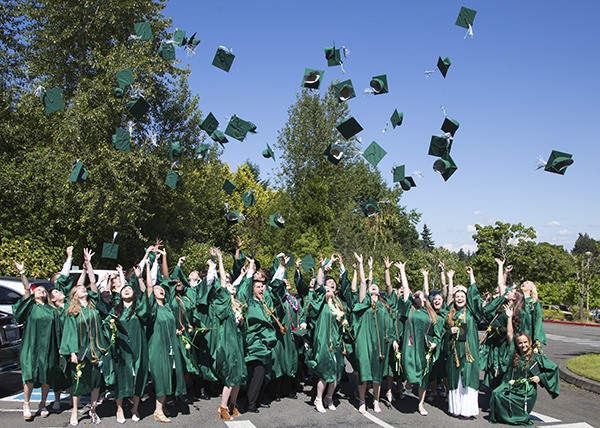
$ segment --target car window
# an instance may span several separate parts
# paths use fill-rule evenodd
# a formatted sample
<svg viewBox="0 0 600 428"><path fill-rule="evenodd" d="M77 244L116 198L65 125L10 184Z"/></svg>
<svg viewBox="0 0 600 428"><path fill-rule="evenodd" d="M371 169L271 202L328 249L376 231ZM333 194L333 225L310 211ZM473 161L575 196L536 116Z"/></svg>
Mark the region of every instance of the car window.
<svg viewBox="0 0 600 428"><path fill-rule="evenodd" d="M13 290L10 289L2 286L0 286L0 304L12 305L13 304L17 302L18 302L22 295Z"/></svg>

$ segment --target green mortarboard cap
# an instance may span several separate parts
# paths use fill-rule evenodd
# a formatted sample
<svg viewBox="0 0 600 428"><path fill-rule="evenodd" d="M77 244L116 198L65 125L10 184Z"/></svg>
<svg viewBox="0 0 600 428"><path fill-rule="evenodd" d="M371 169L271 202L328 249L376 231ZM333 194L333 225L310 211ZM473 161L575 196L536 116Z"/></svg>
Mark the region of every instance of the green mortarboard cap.
<svg viewBox="0 0 600 428"><path fill-rule="evenodd" d="M242 200L245 206L247 207L255 205L256 203L255 195L253 190L250 190L242 194Z"/></svg>
<svg viewBox="0 0 600 428"><path fill-rule="evenodd" d="M174 189L175 189L181 180L180 176L177 172L173 171L169 171L165 179L165 183L169 188Z"/></svg>
<svg viewBox="0 0 600 428"><path fill-rule="evenodd" d="M210 134L211 139L223 145L228 142L228 140L223 133L223 132L217 129Z"/></svg>
<svg viewBox="0 0 600 428"><path fill-rule="evenodd" d="M181 156L182 151L180 142L176 141L177 142L170 142L169 144L168 153L168 157L170 161L172 161L177 157Z"/></svg>
<svg viewBox="0 0 600 428"><path fill-rule="evenodd" d="M451 148L452 144L452 140L446 137L442 136L432 136L429 148L428 155L439 157L450 153Z"/></svg>
<svg viewBox="0 0 600 428"><path fill-rule="evenodd" d="M215 116L210 111L209 114L201 121L200 125L199 125L201 129L207 132L207 134L211 135L215 130L217 130L219 123Z"/></svg>
<svg viewBox="0 0 600 428"><path fill-rule="evenodd" d="M73 166L71 174L69 178L70 183L71 182L77 182L82 183L86 181L88 176L88 172L84 167L83 163L81 161L77 161Z"/></svg>
<svg viewBox="0 0 600 428"><path fill-rule="evenodd" d="M193 52L197 46L201 41L200 39L196 37L197 32L195 32L191 37L187 39L186 46L187 49Z"/></svg>
<svg viewBox="0 0 600 428"><path fill-rule="evenodd" d="M343 102L355 97L356 95L354 88L350 79L334 84L334 89L335 95L339 102Z"/></svg>
<svg viewBox="0 0 600 428"><path fill-rule="evenodd" d="M240 222L240 217L238 209L233 211L230 211L225 214L225 217L228 225L232 225Z"/></svg>
<svg viewBox="0 0 600 428"><path fill-rule="evenodd" d="M175 51L175 47L173 43L163 42L160 46L158 52L159 56L161 56L164 60L171 61L175 60L176 58Z"/></svg>
<svg viewBox="0 0 600 428"><path fill-rule="evenodd" d="M111 259L116 260L118 255L119 245L114 243L104 243L102 249L102 258L107 259Z"/></svg>
<svg viewBox="0 0 600 428"><path fill-rule="evenodd" d="M295 255L291 253L287 253L286 255L289 259L288 263L285 265L286 267L293 266L295 262Z"/></svg>
<svg viewBox="0 0 600 428"><path fill-rule="evenodd" d="M458 129L460 125L459 122L453 119L450 119L446 117L442 125L441 130L445 133L449 133L453 137L455 133Z"/></svg>
<svg viewBox="0 0 600 428"><path fill-rule="evenodd" d="M327 159L327 160L335 165L337 165L343 157L344 151L343 153L343 148L339 145L332 143L331 142L323 154L323 157Z"/></svg>
<svg viewBox="0 0 600 428"><path fill-rule="evenodd" d="M153 38L153 34L150 23L148 22L141 22L139 23L135 23L134 26L134 30L136 34L140 39L140 40L145 41L152 40Z"/></svg>
<svg viewBox="0 0 600 428"><path fill-rule="evenodd" d="M363 130L359 123L352 117L345 119L337 126L338 130L342 135L345 139L349 139Z"/></svg>
<svg viewBox="0 0 600 428"><path fill-rule="evenodd" d="M124 94L124 90L118 87L116 87L113 92L115 97L118 98L122 98Z"/></svg>
<svg viewBox="0 0 600 428"><path fill-rule="evenodd" d="M474 21L477 11L465 7L461 7L459 14L455 23L457 25L464 28L468 28L473 25Z"/></svg>
<svg viewBox="0 0 600 428"><path fill-rule="evenodd" d="M311 254L307 254L306 256L302 258L301 263L303 271L305 272L315 267L315 261L312 255Z"/></svg>
<svg viewBox="0 0 600 428"><path fill-rule="evenodd" d="M115 149L122 151L129 152L130 150L130 135L129 131L121 127L117 127L115 132L112 136L112 142Z"/></svg>
<svg viewBox="0 0 600 428"><path fill-rule="evenodd" d="M213 60L212 65L225 71L229 72L233 62L235 55L231 51L231 50L221 46L217 50Z"/></svg>
<svg viewBox="0 0 600 428"><path fill-rule="evenodd" d="M138 98L127 102L127 108L130 113L138 120L142 119L151 106L147 103L143 97Z"/></svg>
<svg viewBox="0 0 600 428"><path fill-rule="evenodd" d="M405 177L405 166L401 165L392 169L393 177L393 182L399 183L402 189L406 191L410 190L411 187L416 187L416 183L415 183L413 178L409 176L410 177Z"/></svg>
<svg viewBox="0 0 600 428"><path fill-rule="evenodd" d="M237 187L235 183L229 180L225 180L224 184L223 185L223 190L229 195L231 195L235 189Z"/></svg>
<svg viewBox="0 0 600 428"><path fill-rule="evenodd" d="M457 167L453 160L449 154L445 154L438 159L434 162L433 169L441 174L446 182L450 177L457 169Z"/></svg>
<svg viewBox="0 0 600 428"><path fill-rule="evenodd" d="M176 29L173 36L173 40L175 45L180 47L187 43L186 34L185 30Z"/></svg>
<svg viewBox="0 0 600 428"><path fill-rule="evenodd" d="M132 69L130 68L126 68L116 73L116 77L118 82L118 86L120 89L124 89L131 85L135 82L135 77L133 76Z"/></svg>
<svg viewBox="0 0 600 428"><path fill-rule="evenodd" d="M553 149L544 169L546 171L563 175L568 167L574 162L572 158L572 154L570 154L554 150Z"/></svg>
<svg viewBox="0 0 600 428"><path fill-rule="evenodd" d="M210 144L203 143L198 145L195 151L195 158L197 159L201 158L205 158L208 154L210 148Z"/></svg>
<svg viewBox="0 0 600 428"><path fill-rule="evenodd" d="M231 118L225 131L225 134L230 136L235 139L243 142L248 132L256 133L256 126L252 122L246 121L240 118L236 115L233 115Z"/></svg>
<svg viewBox="0 0 600 428"><path fill-rule="evenodd" d="M371 79L370 83L371 89L372 87L374 95L388 93L387 75L381 75L379 76L375 76Z"/></svg>
<svg viewBox="0 0 600 428"><path fill-rule="evenodd" d="M442 59L440 56L437 63L437 66L444 78L445 78L449 68L451 66L451 62L449 58L449 57Z"/></svg>
<svg viewBox="0 0 600 428"><path fill-rule="evenodd" d="M267 143L267 148L262 151L262 153L263 157L268 158L272 158L275 162L275 155L273 151L269 145Z"/></svg>
<svg viewBox="0 0 600 428"><path fill-rule="evenodd" d="M368 199L370 200L365 201L360 204L363 211L365 215L369 217L374 215L379 212L379 208L377 203L378 202L372 199Z"/></svg>
<svg viewBox="0 0 600 428"><path fill-rule="evenodd" d="M65 106L64 100L62 92L59 87L54 87L44 93L43 98L43 102L45 110L45 114L49 115L55 112L63 110Z"/></svg>
<svg viewBox="0 0 600 428"><path fill-rule="evenodd" d="M324 74L324 70L320 70L305 68L303 78L302 84L301 86L305 88L315 89L319 89Z"/></svg>
<svg viewBox="0 0 600 428"><path fill-rule="evenodd" d="M333 47L328 47L324 48L325 56L327 60L328 64L328 66L335 66L340 65L342 64L341 57L340 49L336 49L334 45Z"/></svg>
<svg viewBox="0 0 600 428"><path fill-rule="evenodd" d="M390 119L393 127L394 128L401 125L403 121L403 112L398 112L397 109L395 109Z"/></svg>
<svg viewBox="0 0 600 428"><path fill-rule="evenodd" d="M284 228L285 226L285 221L281 214L280 213L270 214L269 225L275 227L280 228Z"/></svg>
<svg viewBox="0 0 600 428"><path fill-rule="evenodd" d="M385 150L374 141L372 142L363 153L363 157L371 164L376 168L378 164L383 158L387 153Z"/></svg>

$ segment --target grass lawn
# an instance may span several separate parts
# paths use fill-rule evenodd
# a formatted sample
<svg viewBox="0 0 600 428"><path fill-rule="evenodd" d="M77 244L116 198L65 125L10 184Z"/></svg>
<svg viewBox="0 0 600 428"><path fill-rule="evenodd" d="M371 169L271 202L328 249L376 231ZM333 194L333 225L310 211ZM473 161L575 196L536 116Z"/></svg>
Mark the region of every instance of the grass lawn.
<svg viewBox="0 0 600 428"><path fill-rule="evenodd" d="M566 364L567 368L573 372L581 376L600 382L600 354L586 354L569 359Z"/></svg>

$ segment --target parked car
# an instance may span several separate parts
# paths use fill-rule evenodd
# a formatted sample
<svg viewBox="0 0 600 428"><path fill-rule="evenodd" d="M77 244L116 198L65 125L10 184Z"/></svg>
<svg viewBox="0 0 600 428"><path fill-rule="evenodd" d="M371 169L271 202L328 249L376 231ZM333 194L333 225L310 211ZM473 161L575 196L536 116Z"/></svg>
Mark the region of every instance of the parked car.
<svg viewBox="0 0 600 428"><path fill-rule="evenodd" d="M0 311L0 374L14 370L19 368L19 354L21 342L22 332L20 327L12 314Z"/></svg>
<svg viewBox="0 0 600 428"><path fill-rule="evenodd" d="M7 313L12 314L12 305L18 301L22 297L24 293L22 282L19 278L9 277L0 277L0 311Z"/></svg>
<svg viewBox="0 0 600 428"><path fill-rule="evenodd" d="M568 305L563 304L559 305L556 305L542 304L542 309L545 310L552 310L560 312L566 320L572 320L574 319L573 314L568 306Z"/></svg>

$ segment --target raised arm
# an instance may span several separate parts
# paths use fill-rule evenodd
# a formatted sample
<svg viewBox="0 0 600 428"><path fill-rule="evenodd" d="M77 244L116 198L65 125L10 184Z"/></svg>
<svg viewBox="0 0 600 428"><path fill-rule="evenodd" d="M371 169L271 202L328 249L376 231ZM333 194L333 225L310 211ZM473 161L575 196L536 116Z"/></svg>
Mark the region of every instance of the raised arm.
<svg viewBox="0 0 600 428"><path fill-rule="evenodd" d="M351 289L352 293L356 293L357 289L358 277L358 273L356 268L356 264L353 264L353 276L351 284Z"/></svg>
<svg viewBox="0 0 600 428"><path fill-rule="evenodd" d="M212 251L216 256L218 261L219 276L220 282L222 286L227 286L227 279L226 274L223 263L222 254L219 248L213 248Z"/></svg>
<svg viewBox="0 0 600 428"><path fill-rule="evenodd" d="M142 277L142 270L139 265L135 265L133 268L134 273L137 278L140 292L143 293L146 291L146 286L145 282Z"/></svg>
<svg viewBox="0 0 600 428"><path fill-rule="evenodd" d="M146 272L147 294L149 298L152 295L153 291L153 287L154 285L152 277L152 268L151 268L149 259L148 258L145 260L146 268Z"/></svg>
<svg viewBox="0 0 600 428"><path fill-rule="evenodd" d="M116 290L119 294L121 289L126 283L124 272L122 267L119 263L116 267L119 277L119 286L117 290Z"/></svg>
<svg viewBox="0 0 600 428"><path fill-rule="evenodd" d="M384 266L385 266L384 277L386 285L386 290L389 297L393 292L393 288L390 275L390 269L392 265L392 263L387 255L383 258Z"/></svg>
<svg viewBox="0 0 600 428"><path fill-rule="evenodd" d="M495 258L495 260L498 266L497 275L497 287L498 293L501 297L505 294L506 288L506 284L504 274L504 267L505 259Z"/></svg>
<svg viewBox="0 0 600 428"><path fill-rule="evenodd" d="M466 270L468 275L469 275L470 285L475 284L476 280L475 282L474 272L471 266L467 266Z"/></svg>
<svg viewBox="0 0 600 428"><path fill-rule="evenodd" d="M447 271L448 281L448 293L446 297L446 301L449 306L452 303L454 290L453 279L455 272L455 271L451 269Z"/></svg>
<svg viewBox="0 0 600 428"><path fill-rule="evenodd" d="M509 344L512 342L514 335L513 316L513 312L512 308L508 305L505 305L505 311L507 315L507 340Z"/></svg>
<svg viewBox="0 0 600 428"><path fill-rule="evenodd" d="M359 298L359 302L362 302L366 295L366 283L363 262L363 256L356 253L354 253L356 259L358 264L359 270L360 279Z"/></svg>
<svg viewBox="0 0 600 428"><path fill-rule="evenodd" d="M372 284L373 278L373 258L371 255L368 260L369 271L369 275L368 279L369 285Z"/></svg>
<svg viewBox="0 0 600 428"><path fill-rule="evenodd" d="M400 281L402 285L402 291L404 303L408 300L410 293L410 291L408 283L406 274L405 269L406 262L402 263L403 262L396 262L395 265L399 270L400 272Z"/></svg>
<svg viewBox="0 0 600 428"><path fill-rule="evenodd" d="M428 280L429 272L428 270L423 268L420 271L423 276L423 291L426 298L429 296L429 282Z"/></svg>
<svg viewBox="0 0 600 428"><path fill-rule="evenodd" d="M19 273L21 282L22 282L24 289L24 297L25 299L29 298L30 294L30 289L28 280L25 274L25 270L24 261L20 263L17 262L13 260L14 265L17 270Z"/></svg>
<svg viewBox="0 0 600 428"><path fill-rule="evenodd" d="M68 246L66 249L66 257L67 255L65 262L62 267L60 274L64 276L68 276L70 272L72 264L72 260L73 246Z"/></svg>
<svg viewBox="0 0 600 428"><path fill-rule="evenodd" d="M442 295L444 299L447 299L448 292L445 273L445 264L441 259L438 263L438 267L440 268L440 278L442 286Z"/></svg>
<svg viewBox="0 0 600 428"><path fill-rule="evenodd" d="M96 283L96 280L91 261L93 256L95 253L90 250L92 249L84 248L83 255L84 253L84 265L85 265L90 283L90 291L94 292L98 291Z"/></svg>
<svg viewBox="0 0 600 428"><path fill-rule="evenodd" d="M166 248L165 250L164 247L161 251L162 256L161 263L161 273L163 277L168 278L169 278L169 271L168 264Z"/></svg>

